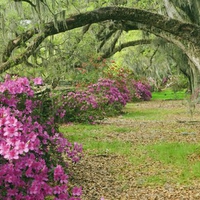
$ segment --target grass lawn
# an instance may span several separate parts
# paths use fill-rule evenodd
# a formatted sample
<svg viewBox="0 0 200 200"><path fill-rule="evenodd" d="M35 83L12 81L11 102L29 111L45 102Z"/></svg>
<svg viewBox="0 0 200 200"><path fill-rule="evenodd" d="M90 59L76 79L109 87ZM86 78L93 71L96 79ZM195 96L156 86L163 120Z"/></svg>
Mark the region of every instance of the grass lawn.
<svg viewBox="0 0 200 200"><path fill-rule="evenodd" d="M138 188L145 188L145 192L150 187L154 188L161 187L161 191L168 185L179 188L193 186L197 184L200 180L200 146L199 142L200 138L200 119L199 114L200 108L198 104L194 118L196 123L190 123L190 118L183 100L165 101L162 99L183 99L184 95L184 91L177 93L176 96L169 91L158 93L153 93L153 101L132 103L128 104L124 109L125 113L121 116L106 119L100 124L93 125L79 124L64 125L60 127L60 131L64 133L71 142L77 142L83 144L85 155L78 171L79 176L84 176L77 181L85 185L85 190L83 195L83 199L100 199L101 196L107 197L106 200L115 199L123 199L123 195L130 194L130 199L141 199L135 196L140 194L141 190L137 189L137 194L133 192ZM91 186L96 188L94 192L91 191ZM158 101L160 97L162 101Z"/></svg>
<svg viewBox="0 0 200 200"><path fill-rule="evenodd" d="M167 182L182 184L190 184L195 180L200 178L200 155L200 144L191 142L191 143L186 142L185 139L184 133L188 132L193 137L191 130L186 128L179 130L179 128L172 130L184 138L183 141L177 141L177 137L174 142L170 135L166 140L170 138L170 141L166 142L165 140L157 141L146 141L144 138L143 145L139 142L135 145L133 136L140 131L137 128L123 127L116 125L105 125L107 126L99 125L74 125L69 128L61 127L60 130L65 133L66 137L72 142L78 142L83 144L84 150L88 155L105 156L114 155L125 156L135 169L143 168L144 172L152 172L149 174L144 174L139 177L138 181L143 179L143 185L149 185L164 184ZM144 130L144 134L152 134L150 127L147 127L148 130ZM154 127L153 132L156 128L160 129L160 123L158 127ZM164 137L162 133L159 137ZM151 165L146 164L148 161ZM170 131L170 126L167 131ZM159 132L155 133L159 135Z"/></svg>

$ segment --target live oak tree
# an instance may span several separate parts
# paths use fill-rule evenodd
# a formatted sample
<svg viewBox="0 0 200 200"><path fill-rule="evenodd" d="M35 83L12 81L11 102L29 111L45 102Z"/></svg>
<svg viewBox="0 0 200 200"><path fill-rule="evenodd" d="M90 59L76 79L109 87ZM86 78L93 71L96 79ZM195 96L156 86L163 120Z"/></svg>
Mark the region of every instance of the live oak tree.
<svg viewBox="0 0 200 200"><path fill-rule="evenodd" d="M173 18L190 23L195 24L199 26L200 24L200 1L196 0L189 0L185 1L177 0L164 0L165 10L165 14L171 18ZM180 48L175 47L176 51L175 51L176 56L172 56L177 62L181 71L188 79L190 84L190 88L193 93L196 89L199 90L199 72L198 67L194 66L195 65L184 51Z"/></svg>
<svg viewBox="0 0 200 200"><path fill-rule="evenodd" d="M11 68L25 62L36 52L49 37L55 35L69 31L80 27L84 27L86 31L90 28L90 25L95 23L110 22L110 21L114 22L114 27L118 33L116 36L116 41L114 41L112 51L105 52L103 56L107 57L111 55L116 51L131 44L126 44L116 47L116 43L119 36L122 31L141 30L154 34L154 35L163 39L168 42L173 44L180 49L182 54L186 56L187 60L189 61L187 66L190 70L190 72L186 69L182 70L190 77L192 91L193 91L200 86L200 31L199 20L193 17L193 10L200 16L198 11L199 5L198 1L193 0L187 1L187 4L180 1L175 2L180 4L176 6L174 1L164 0L165 6L167 12L163 15L156 13L130 7L121 7L126 3L124 0L120 6L113 6L103 7L86 12L82 12L78 14L72 15L66 17L65 11L60 8L69 1L59 1L61 5L56 4L57 2L49 4L45 0L41 1L37 0L33 1L29 0L15 0L16 3L22 3L17 6L26 6L32 12L37 13L37 19L34 23L30 22L35 25L29 28L28 19L23 22L28 24L26 29L17 31L14 39L10 38L5 47L2 53L2 62L0 66L0 74ZM45 18L45 12L52 13L52 18ZM140 40L141 44L151 42L148 40ZM58 14L54 15L52 10L57 10ZM97 6L101 6L101 0ZM23 21L19 19L19 23ZM136 44L134 40L132 44ZM77 3L75 0L73 4ZM189 1L192 4L188 4ZM182 7L182 9L176 9Z"/></svg>

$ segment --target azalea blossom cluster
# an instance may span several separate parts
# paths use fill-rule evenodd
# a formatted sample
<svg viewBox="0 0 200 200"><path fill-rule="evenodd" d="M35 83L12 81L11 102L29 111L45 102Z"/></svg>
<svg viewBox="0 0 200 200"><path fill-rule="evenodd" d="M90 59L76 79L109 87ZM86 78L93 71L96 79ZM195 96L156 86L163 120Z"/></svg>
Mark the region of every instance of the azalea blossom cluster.
<svg viewBox="0 0 200 200"><path fill-rule="evenodd" d="M92 93L97 95L101 95L106 101L107 104L111 104L118 103L124 106L125 106L130 99L129 96L130 93L125 84L118 83L117 81L109 79L99 79L97 83L92 85L88 86L88 91Z"/></svg>
<svg viewBox="0 0 200 200"><path fill-rule="evenodd" d="M99 79L97 83L89 85L84 91L80 91L70 92L63 96L62 102L58 112L56 113L64 114L65 121L73 121L84 122L95 123L96 120L100 120L114 112L120 112L129 100L129 91L125 85L118 87L116 81L108 79ZM60 110L65 110L65 113L61 113Z"/></svg>
<svg viewBox="0 0 200 200"><path fill-rule="evenodd" d="M31 81L26 78L17 77L13 78L6 76L4 82L0 83L0 199L11 200L13 199L18 200L43 200L47 197L50 197L56 200L71 200L80 199L82 191L80 187L75 187L69 192L68 185L69 177L66 172L67 164L65 160L69 159L73 162L78 162L82 154L82 146L76 143L73 146L62 134L58 132L54 122L53 116L51 116L46 119L40 117L40 110L42 103L39 99L35 97L31 84L36 85L42 85L42 78L36 78Z"/></svg>
<svg viewBox="0 0 200 200"><path fill-rule="evenodd" d="M64 114L63 120L66 122L87 122L92 123L96 120L98 120L102 119L104 114L102 110L100 108L98 103L99 101L98 97L95 95L86 90L87 91L83 91L69 92L65 95L63 95L60 108L59 108L57 113L61 116ZM61 110L65 110L65 113L58 112Z"/></svg>
<svg viewBox="0 0 200 200"><path fill-rule="evenodd" d="M133 97L134 97L140 100L148 101L152 98L151 89L150 85L146 83L142 83L141 81L137 81L133 80L132 83L132 84L134 87L134 92Z"/></svg>
<svg viewBox="0 0 200 200"><path fill-rule="evenodd" d="M142 79L138 79L138 77L134 75L132 70L128 68L119 66L115 65L112 65L106 70L104 72L105 77L107 77L113 80L115 80L118 88L123 88L125 85L125 88L128 88L129 92L129 97L131 101L135 101L141 100L148 101L152 98L151 91L151 87L147 82L147 80Z"/></svg>

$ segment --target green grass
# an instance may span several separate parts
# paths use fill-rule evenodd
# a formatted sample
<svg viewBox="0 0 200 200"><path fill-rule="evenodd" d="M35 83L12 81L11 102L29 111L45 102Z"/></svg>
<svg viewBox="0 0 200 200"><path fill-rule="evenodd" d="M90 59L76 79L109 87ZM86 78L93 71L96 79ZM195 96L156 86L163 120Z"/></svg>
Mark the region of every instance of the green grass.
<svg viewBox="0 0 200 200"><path fill-rule="evenodd" d="M138 180L138 184L149 185L162 185L167 182L183 184L188 184L191 180L195 180L196 178L200 178L200 159L193 162L188 158L195 153L199 153L200 145L196 144L180 143L168 143L162 142L154 144L138 145L130 142L126 142L112 137L108 137L109 133L114 131L117 134L125 133L127 134L131 131L130 127L120 127L112 125L82 125L78 124L66 127L62 126L60 129L66 136L71 142L78 142L83 144L84 151L90 154L101 155L119 155L124 156L132 163L132 167L143 171L147 172L151 171L153 173L149 174L142 173Z"/></svg>
<svg viewBox="0 0 200 200"><path fill-rule="evenodd" d="M143 166L142 170L147 172L151 170L152 174L144 175L140 177L140 179L144 185L162 185L167 182L170 182L176 184L189 184L193 180L200 177L200 161L191 161L190 156L195 154L198 155L199 151L200 145L196 144L178 143L160 143L156 144L142 146L138 146L135 151L135 155L131 157L131 162L136 166ZM152 163L152 165L146 165L148 159L148 163ZM137 155L141 155L138 160Z"/></svg>
<svg viewBox="0 0 200 200"><path fill-rule="evenodd" d="M151 175L149 176L145 179L143 184L150 185L156 185L154 184L159 185L163 185L167 182L167 178L165 176L159 175Z"/></svg>
<svg viewBox="0 0 200 200"><path fill-rule="evenodd" d="M111 125L107 126L99 125L85 125L78 124L76 125L71 126L65 127L67 126L62 126L61 125L60 130L66 137L71 142L78 142L82 144L83 144L84 150L86 150L90 151L90 153L100 154L109 153L115 153L123 155L125 154L129 154L131 151L131 143L117 140L111 139L108 137L106 137L105 133L108 134L111 132L123 133L130 132L131 129L125 127L121 128L116 126Z"/></svg>
<svg viewBox="0 0 200 200"><path fill-rule="evenodd" d="M146 150L148 151L148 155L155 160L161 161L162 163L167 164L171 164L179 166L186 165L188 164L188 158L187 160L188 155L189 155L197 151L197 150L200 146L196 144L178 143L160 143L158 144L146 146Z"/></svg>
<svg viewBox="0 0 200 200"><path fill-rule="evenodd" d="M130 170L140 175L136 179L137 184L148 185L162 185L166 183L183 184L190 184L194 181L200 179L200 156L200 145L196 144L176 142L163 142L156 143L153 140L152 143L142 144L142 145L134 143L134 141L126 142L129 135L138 131L138 126L134 127L134 123L140 123L139 119L148 121L155 120L163 120L171 117L169 116L175 114L181 115L184 111L183 108L176 107L176 109L168 107L157 106L153 108L146 106L137 106L141 103L128 103L124 110L125 114L119 118L121 119L130 120L136 120L131 122L131 127L125 124L124 126L116 124L99 124L95 125L79 124L75 124L68 126L61 126L59 131L63 132L70 142L75 142L82 143L85 153L99 155L117 155L124 156L131 164ZM194 127L180 126L175 127L172 126L173 130L167 130L168 132L172 131L176 134L179 134L183 132L195 132ZM117 174L120 181L127 177L123 174ZM155 121L152 130L156 130L163 131L158 127L156 127ZM193 154L198 156L192 160L190 158ZM124 137L116 137L121 134ZM148 129L144 131L151 130Z"/></svg>
<svg viewBox="0 0 200 200"><path fill-rule="evenodd" d="M128 127L116 127L116 129L115 127L113 131L117 132L118 133L128 133L136 129Z"/></svg>
<svg viewBox="0 0 200 200"><path fill-rule="evenodd" d="M75 124L71 126L61 126L60 128L60 132L64 133L64 134L71 142L75 142L76 141L83 144L84 146L88 143L90 143L100 139L100 138L104 137L103 130L103 129L101 126L97 125L77 124Z"/></svg>
<svg viewBox="0 0 200 200"><path fill-rule="evenodd" d="M159 109L153 109L155 110L141 111L137 110L134 112L129 112L129 111L124 114L123 117L124 118L128 118L138 120L157 120L161 119L159 120L163 119L164 115L165 117L166 115L168 112L169 111L164 112L166 111L162 111Z"/></svg>
<svg viewBox="0 0 200 200"><path fill-rule="evenodd" d="M186 111L184 110L186 109L179 108L181 109L173 109L163 108L161 104L159 107L155 108L148 109L144 108L142 109L137 107L135 103L128 103L124 109L124 115L121 117L126 118L137 120L162 120L166 118L168 118L169 115L174 114L181 114Z"/></svg>
<svg viewBox="0 0 200 200"><path fill-rule="evenodd" d="M153 92L152 95L152 99L150 100L181 100L185 98L186 96L185 90L181 90L181 91L174 92L170 89L166 89L164 90L163 90L159 92Z"/></svg>
<svg viewBox="0 0 200 200"><path fill-rule="evenodd" d="M131 150L132 146L132 144L128 142L124 142L117 140L113 140L111 141L95 141L86 143L84 148L85 150L89 150L90 153L101 154L109 154L126 155L130 155Z"/></svg>

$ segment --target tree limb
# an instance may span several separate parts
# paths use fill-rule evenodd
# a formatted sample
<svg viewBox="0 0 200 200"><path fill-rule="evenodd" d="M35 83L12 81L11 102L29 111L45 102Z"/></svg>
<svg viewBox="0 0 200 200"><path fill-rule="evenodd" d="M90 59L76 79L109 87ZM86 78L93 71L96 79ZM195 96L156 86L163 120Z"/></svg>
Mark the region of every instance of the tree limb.
<svg viewBox="0 0 200 200"><path fill-rule="evenodd" d="M32 44L27 47L25 51L18 56L14 58L8 60L2 64L1 63L0 70L0 74L13 67L19 64L23 63L23 61L28 59L32 53L32 52L36 50L38 46L42 43L45 38L44 35L39 35L39 36L35 38Z"/></svg>
<svg viewBox="0 0 200 200"><path fill-rule="evenodd" d="M97 52L100 52L101 49L109 38L118 30L111 30L111 31L107 33L104 37L105 38L100 38L98 39L102 40L97 50Z"/></svg>
<svg viewBox="0 0 200 200"><path fill-rule="evenodd" d="M125 48L134 46L139 45L145 44L149 44L153 41L149 39L140 39L142 40L131 41L124 43L120 45L115 48L114 48L112 52L107 52L100 57L104 58L108 58L112 56L116 53L119 52Z"/></svg>
<svg viewBox="0 0 200 200"><path fill-rule="evenodd" d="M174 35L178 41L187 41L199 47L200 47L200 27L194 24L184 23L175 19L169 19L169 18L159 14L153 13L143 10L133 8L119 7L102 7L102 8L89 12L79 14L72 16L64 21L58 21L56 28L53 21L45 24L44 25L44 31L42 36L40 35L34 40L35 44L31 44L24 53L23 53L16 58L8 60L8 58L4 57L6 61L0 67L0 73L14 66L23 62L23 59L28 58L31 54L31 50L35 50L41 43L46 37L67 31L73 29L84 26L89 24L102 22L107 20L126 21L136 22L145 25L148 30L153 33L155 28L157 31L164 32ZM31 30L21 35L16 39L9 43L4 55L11 55L12 51L16 48L20 46L23 42L28 41L34 34L36 30Z"/></svg>
<svg viewBox="0 0 200 200"><path fill-rule="evenodd" d="M33 30L29 30L24 33L23 33L14 39L9 41L7 46L2 56L2 61L5 62L9 59L12 53L15 48L19 48L22 44L26 42L34 36L34 34L36 34L39 32L35 29L31 29Z"/></svg>
<svg viewBox="0 0 200 200"><path fill-rule="evenodd" d="M153 53L150 58L150 66L152 66L153 59L157 52L159 48L159 44Z"/></svg>
<svg viewBox="0 0 200 200"><path fill-rule="evenodd" d="M35 8L37 6L29 0L13 0L16 2L23 2L23 1L29 4L33 7Z"/></svg>

